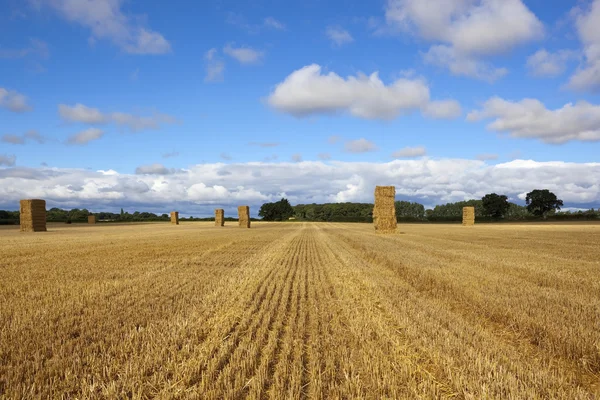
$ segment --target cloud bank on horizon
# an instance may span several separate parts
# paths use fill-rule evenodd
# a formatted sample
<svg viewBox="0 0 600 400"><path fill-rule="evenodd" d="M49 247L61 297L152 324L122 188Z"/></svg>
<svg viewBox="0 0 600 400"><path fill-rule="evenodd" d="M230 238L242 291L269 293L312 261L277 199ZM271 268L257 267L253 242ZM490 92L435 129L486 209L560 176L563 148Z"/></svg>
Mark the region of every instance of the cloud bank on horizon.
<svg viewBox="0 0 600 400"><path fill-rule="evenodd" d="M53 206L110 209L131 206L157 211L178 203L184 215L211 215L215 205L232 207L243 201L256 209L263 202L288 197L292 203L371 201L375 184L395 184L398 197L431 205L479 197L490 192L503 193L521 204L527 191L543 187L555 191L568 207L599 207L600 104L596 100L600 86L600 0L534 2L525 0L383 0L367 3L354 0L352 8L337 0L316 9L312 1L295 4L191 4L185 15L162 1L88 0L31 0L3 4L0 19L7 33L0 40L0 120L0 208L14 209L20 197L43 197ZM338 13L341 6L353 15Z"/></svg>

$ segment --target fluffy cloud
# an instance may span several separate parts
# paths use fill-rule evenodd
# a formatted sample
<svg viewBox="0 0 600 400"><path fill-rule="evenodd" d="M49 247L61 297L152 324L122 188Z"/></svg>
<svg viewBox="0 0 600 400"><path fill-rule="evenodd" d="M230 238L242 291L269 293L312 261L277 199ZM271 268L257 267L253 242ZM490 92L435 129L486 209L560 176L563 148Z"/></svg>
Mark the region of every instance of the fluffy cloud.
<svg viewBox="0 0 600 400"><path fill-rule="evenodd" d="M491 160L496 160L498 159L498 155L497 154L489 153L481 153L483 154L478 154L476 157L477 159L482 161Z"/></svg>
<svg viewBox="0 0 600 400"><path fill-rule="evenodd" d="M126 127L133 132L150 129L159 129L162 124L173 124L177 122L175 118L165 114L155 113L151 116L142 116L119 112L107 113L103 113L99 110L95 108L91 108L81 104L77 104L73 106L69 106L61 103L58 107L59 114L62 119L69 122L76 122L90 124L103 124L111 122L117 125Z"/></svg>
<svg viewBox="0 0 600 400"><path fill-rule="evenodd" d="M298 163L302 161L302 155L298 153L296 153L291 156L291 160L296 163Z"/></svg>
<svg viewBox="0 0 600 400"><path fill-rule="evenodd" d="M507 73L504 69L497 69L481 61L480 57L498 54L508 51L520 44L541 38L543 34L543 25L521 0L433 0L429 1L413 0L388 0L385 14L388 25L399 30L412 33L426 40L445 44L440 47L433 46L426 54L426 60L433 61L435 54L444 56L443 61L436 64L449 68L452 73L492 81Z"/></svg>
<svg viewBox="0 0 600 400"><path fill-rule="evenodd" d="M25 143L25 139L21 136L12 134L4 134L0 139L1 141L5 143L17 145L21 145Z"/></svg>
<svg viewBox="0 0 600 400"><path fill-rule="evenodd" d="M140 166L136 168L135 173L139 175L170 175L178 171L175 169L170 169L159 163L154 163L156 164L146 165Z"/></svg>
<svg viewBox="0 0 600 400"><path fill-rule="evenodd" d="M235 59L239 62L243 64L252 64L256 63L264 56L264 52L258 51L248 47L234 47L229 44L223 48L223 52L229 56Z"/></svg>
<svg viewBox="0 0 600 400"><path fill-rule="evenodd" d="M361 74L355 77L351 76L345 79L334 73L321 74L321 66L315 64L304 67L291 73L284 81L278 84L268 99L269 105L278 110L299 117L317 114L330 114L347 112L356 117L367 119L393 119L404 113L408 113L417 110L426 110L431 103L429 89L426 83L420 79L409 79L401 78L386 86L375 72L368 76Z"/></svg>
<svg viewBox="0 0 600 400"><path fill-rule="evenodd" d="M33 108L27 103L27 97L20 93L0 87L0 108L5 108L13 112L19 113L29 111Z"/></svg>
<svg viewBox="0 0 600 400"><path fill-rule="evenodd" d="M583 45L583 51L585 58L585 64L579 68L570 78L567 86L573 90L597 92L600 91L600 31L598 27L600 24L600 0L595 0L586 8L578 6L572 10L572 14L575 18L576 27L579 38Z"/></svg>
<svg viewBox="0 0 600 400"><path fill-rule="evenodd" d="M392 157L397 158L411 158L418 157L426 155L426 151L425 147L421 146L417 146L419 147L406 147L397 151L392 154Z"/></svg>
<svg viewBox="0 0 600 400"><path fill-rule="evenodd" d="M140 175L118 173L114 171L92 171L80 169L58 169L0 168L0 209L16 209L20 198L33 197L47 199L49 207L85 207L95 210L142 209L150 211L171 209L174 203L185 214L210 216L216 204L225 208L227 212L235 212L235 207L242 201L250 205L254 216L262 203L277 200L285 195L292 204L346 201L372 202L373 187L383 181L396 186L397 198L420 202L428 206L449 202L481 197L490 192L503 193L515 201L534 188L548 188L564 200L567 207L598 207L600 203L600 163L539 162L520 160L489 166L484 161L453 159L432 160L423 158L412 160L397 160L387 163L341 162L262 163L228 164L219 163L198 165L166 175L152 173Z"/></svg>
<svg viewBox="0 0 600 400"><path fill-rule="evenodd" d="M341 46L353 42L354 40L350 33L346 30L338 26L331 26L326 29L326 34L330 41L336 46Z"/></svg>
<svg viewBox="0 0 600 400"><path fill-rule="evenodd" d="M454 100L444 100L442 101L433 101L429 103L424 107L422 111L424 115L431 118L440 119L453 119L459 117L462 113L462 109L460 105L461 104Z"/></svg>
<svg viewBox="0 0 600 400"><path fill-rule="evenodd" d="M0 59L15 59L22 58L30 56L36 56L40 58L46 58L49 56L49 52L48 47L46 43L40 40L32 38L29 42L29 46L19 49L6 49L0 48Z"/></svg>
<svg viewBox="0 0 600 400"><path fill-rule="evenodd" d="M375 151L379 148L372 142L363 138L361 138L356 140L352 140L345 143L344 148L345 151L351 153L363 153Z"/></svg>
<svg viewBox="0 0 600 400"><path fill-rule="evenodd" d="M96 128L89 128L71 136L67 139L67 143L70 144L81 145L85 145L92 141L98 140L104 135L104 131L100 129Z"/></svg>
<svg viewBox="0 0 600 400"><path fill-rule="evenodd" d="M456 49L450 46L442 45L434 45L427 52L423 53L423 59L426 64L434 65L440 67L447 68L453 75L460 76L465 76L481 80L492 83L506 75L509 71L505 68L497 68L486 62L482 61L475 57L468 55L457 53Z"/></svg>
<svg viewBox="0 0 600 400"><path fill-rule="evenodd" d="M508 132L512 137L523 138L536 138L547 143L564 143L570 141L600 141L600 106L581 101L575 104L569 103L559 109L551 110L547 109L543 103L535 99L524 99L518 102L508 101L498 97L494 97L485 102L482 109L469 113L466 119L470 121L477 121L485 119L495 119L486 128L499 132Z"/></svg>
<svg viewBox="0 0 600 400"><path fill-rule="evenodd" d="M272 17L266 17L263 22L264 26L278 30L285 30L285 25L276 19Z"/></svg>
<svg viewBox="0 0 600 400"><path fill-rule="evenodd" d="M204 81L207 82L223 82L224 78L225 63L218 57L216 48L212 48L206 52L204 56L206 73Z"/></svg>
<svg viewBox="0 0 600 400"><path fill-rule="evenodd" d="M330 154L328 153L320 153L316 156L321 160L325 160L323 161L330 160L332 158Z"/></svg>
<svg viewBox="0 0 600 400"><path fill-rule="evenodd" d="M40 9L46 6L52 8L62 17L69 21L77 23L90 29L93 39L108 39L124 51L131 54L163 54L171 51L171 44L159 33L146 28L138 24L141 18L128 16L121 11L123 0L88 0L84 1L64 0L29 0Z"/></svg>
<svg viewBox="0 0 600 400"><path fill-rule="evenodd" d="M0 166L14 166L16 161L16 156L14 155L6 155L0 154Z"/></svg>
<svg viewBox="0 0 600 400"><path fill-rule="evenodd" d="M531 75L538 77L554 77L562 74L566 69L568 61L574 59L578 58L577 52L570 50L560 50L553 53L541 48L540 50L528 57L526 65L529 70Z"/></svg>

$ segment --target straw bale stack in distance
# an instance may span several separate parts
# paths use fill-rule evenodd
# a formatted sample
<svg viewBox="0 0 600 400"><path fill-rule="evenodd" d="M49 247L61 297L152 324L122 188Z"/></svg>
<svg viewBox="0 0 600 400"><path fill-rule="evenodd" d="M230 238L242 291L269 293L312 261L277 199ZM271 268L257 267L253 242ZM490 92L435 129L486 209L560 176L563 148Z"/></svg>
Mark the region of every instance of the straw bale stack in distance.
<svg viewBox="0 0 600 400"><path fill-rule="evenodd" d="M94 224L96 223L96 219L94 215L89 215L88 218L88 224Z"/></svg>
<svg viewBox="0 0 600 400"><path fill-rule="evenodd" d="M46 226L46 204L45 200L37 199L26 199L20 201L20 232L43 232L47 231Z"/></svg>
<svg viewBox="0 0 600 400"><path fill-rule="evenodd" d="M375 191L375 200L373 212L373 216L374 226L377 233L395 233L397 227L397 223L395 205L395 186L376 186Z"/></svg>
<svg viewBox="0 0 600 400"><path fill-rule="evenodd" d="M249 206L239 206L238 209L239 227L248 228L250 228L250 223Z"/></svg>
<svg viewBox="0 0 600 400"><path fill-rule="evenodd" d="M472 205L467 207L463 207L463 212L462 225L465 226L469 226L474 225L475 221L475 209Z"/></svg>
<svg viewBox="0 0 600 400"><path fill-rule="evenodd" d="M224 209L215 209L215 226L224 226Z"/></svg>
<svg viewBox="0 0 600 400"><path fill-rule="evenodd" d="M179 223L179 219L178 214L180 214L176 211L172 211L170 214L171 222L171 224L174 224L178 225Z"/></svg>

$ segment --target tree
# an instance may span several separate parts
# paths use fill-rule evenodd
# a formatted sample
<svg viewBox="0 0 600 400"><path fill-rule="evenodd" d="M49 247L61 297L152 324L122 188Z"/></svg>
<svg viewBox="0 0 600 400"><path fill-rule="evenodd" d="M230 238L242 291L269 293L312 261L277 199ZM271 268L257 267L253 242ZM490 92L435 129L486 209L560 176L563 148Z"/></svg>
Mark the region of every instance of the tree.
<svg viewBox="0 0 600 400"><path fill-rule="evenodd" d="M258 214L263 220L268 221L280 221L288 219L294 215L294 210L288 200L283 197L280 201L273 203L266 203L262 205L260 209Z"/></svg>
<svg viewBox="0 0 600 400"><path fill-rule="evenodd" d="M487 215L494 218L503 218L508 211L510 207L507 196L503 195L499 195L495 193L487 194L482 198L482 205Z"/></svg>
<svg viewBox="0 0 600 400"><path fill-rule="evenodd" d="M560 210L563 205L563 201L557 198L558 197L547 189L540 190L536 189L526 194L526 202L528 211L537 216L541 216L545 219L548 213Z"/></svg>

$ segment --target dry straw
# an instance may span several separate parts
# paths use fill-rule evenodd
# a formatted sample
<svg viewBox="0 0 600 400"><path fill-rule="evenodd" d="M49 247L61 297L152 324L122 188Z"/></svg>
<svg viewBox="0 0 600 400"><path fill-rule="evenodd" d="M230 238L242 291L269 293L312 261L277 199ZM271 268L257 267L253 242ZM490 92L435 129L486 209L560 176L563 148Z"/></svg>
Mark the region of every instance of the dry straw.
<svg viewBox="0 0 600 400"><path fill-rule="evenodd" d="M395 186L376 186L375 191L375 202L373 212L373 216L374 226L377 233L395 233L397 227L397 223L395 205Z"/></svg>
<svg viewBox="0 0 600 400"><path fill-rule="evenodd" d="M45 200L35 199L20 200L20 230L23 232L42 232L47 231L46 226L46 204Z"/></svg>
<svg viewBox="0 0 600 400"><path fill-rule="evenodd" d="M96 223L96 219L94 215L89 215L88 218L88 224L94 224Z"/></svg>
<svg viewBox="0 0 600 400"><path fill-rule="evenodd" d="M239 227L248 228L250 228L250 223L249 206L238 206L238 211Z"/></svg>
<svg viewBox="0 0 600 400"><path fill-rule="evenodd" d="M171 224L175 224L178 225L179 223L179 214L177 211L173 211L170 213L171 223Z"/></svg>
<svg viewBox="0 0 600 400"><path fill-rule="evenodd" d="M215 209L215 226L224 226L224 209Z"/></svg>
<svg viewBox="0 0 600 400"><path fill-rule="evenodd" d="M465 226L470 226L474 225L475 221L475 209L472 205L467 207L463 207L463 212L462 225Z"/></svg>

